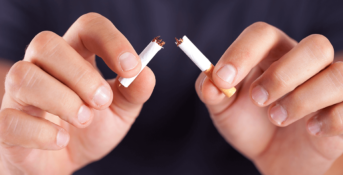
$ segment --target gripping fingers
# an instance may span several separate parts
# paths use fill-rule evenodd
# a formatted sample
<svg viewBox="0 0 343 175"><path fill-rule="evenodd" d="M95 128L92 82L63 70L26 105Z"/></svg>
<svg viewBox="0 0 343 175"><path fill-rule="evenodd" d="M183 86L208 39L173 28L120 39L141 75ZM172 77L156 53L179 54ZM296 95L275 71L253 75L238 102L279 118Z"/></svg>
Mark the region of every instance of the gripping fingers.
<svg viewBox="0 0 343 175"><path fill-rule="evenodd" d="M234 98L227 98L213 83L205 74L206 73L201 73L198 78L195 84L195 88L198 95L202 102L205 103L212 114L216 114L219 113L225 109Z"/></svg>
<svg viewBox="0 0 343 175"><path fill-rule="evenodd" d="M307 128L309 132L313 135L322 136L331 136L342 135L343 133L343 103L342 103L335 105L326 109L321 111L310 119L307 124Z"/></svg>
<svg viewBox="0 0 343 175"><path fill-rule="evenodd" d="M258 22L253 24L243 31L240 35L235 41L227 50L215 66L212 77L214 82L218 87L227 89L235 86L244 79L253 68L257 65L264 67L267 65L261 66L262 63L274 61L279 58L293 48L296 44L296 42L290 38L284 33L278 29L268 24L262 22Z"/></svg>
<svg viewBox="0 0 343 175"><path fill-rule="evenodd" d="M292 91L297 87L302 84L313 76L332 63L334 57L334 53L332 45L328 39L321 35L312 35L302 40L299 44L277 61L272 64L264 73L264 74L251 85L251 97L256 104L260 106L266 106L279 99L279 98Z"/></svg>
<svg viewBox="0 0 343 175"><path fill-rule="evenodd" d="M101 76L92 65L79 55L64 39L52 32L45 31L40 33L33 39L28 48L24 60L26 61L30 61L38 66L58 80L62 82L82 98L87 104L96 109L103 109L109 106L112 100L112 92L108 84Z"/></svg>
<svg viewBox="0 0 343 175"><path fill-rule="evenodd" d="M94 60L94 53L100 57L104 60L111 70L117 73L120 77L127 78L133 77L138 74L141 68L141 62L139 57L133 48L130 43L122 33L114 26L110 20L99 14L95 13L89 13L80 17L70 28L63 37L81 56L85 58L92 57Z"/></svg>
<svg viewBox="0 0 343 175"><path fill-rule="evenodd" d="M342 102L343 96L343 75L343 62L336 62L323 71L318 74L314 77L300 86L283 98L270 106L269 111L269 116L271 121L277 125L286 126L312 113L336 104Z"/></svg>
<svg viewBox="0 0 343 175"><path fill-rule="evenodd" d="M21 61L13 65L6 78L5 87L10 96L18 103L23 106L33 106L58 116L62 119L72 124L77 127L84 127L88 125L93 117L93 113L91 109L84 104L77 94L60 82L30 62Z"/></svg>
<svg viewBox="0 0 343 175"><path fill-rule="evenodd" d="M137 77L135 81L127 88L120 86L120 82L115 80L115 82L109 84L112 84L113 92L114 96L113 100L113 104L111 106L118 115L125 121L131 125L136 118L138 116L143 104L149 99L153 91L156 82L155 77L153 73L149 67L145 67L142 71Z"/></svg>
<svg viewBox="0 0 343 175"><path fill-rule="evenodd" d="M34 117L27 114L23 112L12 109L5 109L0 112L0 137L1 143L5 146L19 146L27 148L37 149L56 150L60 149L64 147L68 144L70 138L68 132L59 126L48 121L42 118Z"/></svg>

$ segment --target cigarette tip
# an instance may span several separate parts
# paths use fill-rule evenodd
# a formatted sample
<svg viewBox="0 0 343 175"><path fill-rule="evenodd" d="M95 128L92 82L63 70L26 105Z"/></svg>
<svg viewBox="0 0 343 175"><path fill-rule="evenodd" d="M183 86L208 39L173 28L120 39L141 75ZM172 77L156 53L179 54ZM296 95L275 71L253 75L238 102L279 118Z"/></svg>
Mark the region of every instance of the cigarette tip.
<svg viewBox="0 0 343 175"><path fill-rule="evenodd" d="M182 38L178 39L175 37L177 47L178 46L181 44L182 44L183 40Z"/></svg>
<svg viewBox="0 0 343 175"><path fill-rule="evenodd" d="M165 43L161 38L160 40L160 36L155 37L152 41L153 42L155 42L162 47L166 44Z"/></svg>

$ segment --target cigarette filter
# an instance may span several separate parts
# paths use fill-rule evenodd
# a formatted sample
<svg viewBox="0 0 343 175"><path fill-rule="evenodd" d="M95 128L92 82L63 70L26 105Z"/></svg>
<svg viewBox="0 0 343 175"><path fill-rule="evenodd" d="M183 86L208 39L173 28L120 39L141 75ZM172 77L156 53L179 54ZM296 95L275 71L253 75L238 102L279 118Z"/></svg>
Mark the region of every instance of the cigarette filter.
<svg viewBox="0 0 343 175"><path fill-rule="evenodd" d="M185 36L181 39L174 38L176 39L176 43L179 48L198 66L200 70L206 74L209 79L213 82L212 75L214 67L213 65L201 52L188 38L189 37ZM225 89L219 88L227 97L231 97L236 92L236 88L234 87L230 89Z"/></svg>
<svg viewBox="0 0 343 175"><path fill-rule="evenodd" d="M143 50L139 56L140 57L142 66L140 72L135 76L131 78L125 78L119 77L119 79L118 79L121 84L122 85L127 88L135 79L140 73L147 65L156 54L162 49L165 44L159 36L153 39L147 47Z"/></svg>

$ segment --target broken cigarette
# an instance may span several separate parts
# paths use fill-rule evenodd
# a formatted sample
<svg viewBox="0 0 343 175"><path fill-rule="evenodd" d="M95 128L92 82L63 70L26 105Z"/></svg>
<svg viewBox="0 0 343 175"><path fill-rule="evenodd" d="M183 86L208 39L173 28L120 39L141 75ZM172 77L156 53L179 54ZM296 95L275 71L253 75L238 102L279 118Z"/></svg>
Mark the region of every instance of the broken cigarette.
<svg viewBox="0 0 343 175"><path fill-rule="evenodd" d="M213 82L212 75L212 74L214 67L213 65L201 52L188 38L189 37L185 36L181 39L174 38L176 39L176 43L179 48L198 66L201 71L205 73L208 78ZM230 98L236 92L236 88L234 87L230 89L225 89L219 88L226 96Z"/></svg>
<svg viewBox="0 0 343 175"><path fill-rule="evenodd" d="M165 44L165 42L160 39L160 36L158 36L153 39L147 47L143 50L139 56L141 60L141 64L142 64L140 72L135 76L131 78L125 78L119 77L119 79L118 79L121 84L122 85L127 88L136 78L140 73L147 65L158 52L162 49Z"/></svg>

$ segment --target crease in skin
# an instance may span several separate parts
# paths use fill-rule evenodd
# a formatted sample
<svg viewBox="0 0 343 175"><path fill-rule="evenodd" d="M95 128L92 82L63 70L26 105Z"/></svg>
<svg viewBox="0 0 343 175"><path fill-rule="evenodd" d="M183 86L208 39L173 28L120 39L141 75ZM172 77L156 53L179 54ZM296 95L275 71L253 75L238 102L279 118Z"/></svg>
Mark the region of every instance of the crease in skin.
<svg viewBox="0 0 343 175"><path fill-rule="evenodd" d="M43 135L44 129L43 131L42 127L32 127L32 126L29 128L34 128L34 130L32 130L32 134L30 134L31 139L29 140L34 140L32 139L34 136L35 133L37 135L36 138L43 138L41 137L45 135Z"/></svg>
<svg viewBox="0 0 343 175"><path fill-rule="evenodd" d="M76 87L79 82L89 71L85 70L87 71L83 71L83 73L75 80L74 84Z"/></svg>
<svg viewBox="0 0 343 175"><path fill-rule="evenodd" d="M31 86L31 82L33 78L36 73L36 71L34 71L30 78L26 84L28 85L26 85L27 87Z"/></svg>
<svg viewBox="0 0 343 175"><path fill-rule="evenodd" d="M36 74L37 70L35 70L32 75L31 77L27 83L27 87L33 88L34 84L38 78L34 78ZM33 83L32 80L32 79L34 79Z"/></svg>
<svg viewBox="0 0 343 175"><path fill-rule="evenodd" d="M7 127L6 131L9 132L10 128L12 125L13 121L15 117L11 117L11 120Z"/></svg>
<svg viewBox="0 0 343 175"><path fill-rule="evenodd" d="M53 58L54 54L55 56L58 51L57 46L58 48L58 44L56 44L51 48L49 49L54 51L50 53L45 57L48 58L50 57ZM47 42L47 45L52 41L50 40L48 44Z"/></svg>
<svg viewBox="0 0 343 175"><path fill-rule="evenodd" d="M343 76L338 69L333 66L334 71L331 71L328 75L327 77L326 75L328 82L329 80L329 83L333 85L333 87L336 92L340 92L343 86L343 82L340 81L335 75L336 71L338 73L341 79L342 80L343 80ZM337 82L338 84L340 86L337 86ZM331 86L326 86L329 87Z"/></svg>
<svg viewBox="0 0 343 175"><path fill-rule="evenodd" d="M44 80L37 75L36 81L34 82L35 84L37 80L37 84L38 84L42 83L40 82Z"/></svg>
<svg viewBox="0 0 343 175"><path fill-rule="evenodd" d="M13 133L17 133L15 132L18 131L17 126L18 126L19 118L17 117L12 117L15 118L15 123L13 129ZM19 128L20 130L20 127Z"/></svg>
<svg viewBox="0 0 343 175"><path fill-rule="evenodd" d="M335 109L333 110L334 114L333 116L337 116L335 117L338 118L339 123L340 121L340 125L342 128L343 124L342 118L340 113L341 112L337 110L339 109ZM329 125L330 127L330 124Z"/></svg>
<svg viewBox="0 0 343 175"><path fill-rule="evenodd" d="M336 68L334 68L335 70L339 75L341 79L342 80L343 80L343 76L341 72L342 71L340 71ZM337 81L341 86L342 88L343 86L343 82L341 81ZM339 79L337 78L336 78L337 80Z"/></svg>
<svg viewBox="0 0 343 175"><path fill-rule="evenodd" d="M291 81L291 77L285 73L279 71L275 71L274 74L274 75L277 81L278 79L280 83L281 82L282 87L287 88L288 86L287 84L289 83L286 83Z"/></svg>
<svg viewBox="0 0 343 175"><path fill-rule="evenodd" d="M19 84L19 87L18 92L20 92L20 91L22 87L22 85L27 76L31 70L32 67L30 67L27 71ZM17 92L16 98L19 99L17 97L19 93L18 94Z"/></svg>
<svg viewBox="0 0 343 175"><path fill-rule="evenodd" d="M231 115L230 114L224 115L223 114L229 110L227 109L230 109L235 103L239 98L237 96L239 95L235 95L239 93L237 93L235 94L230 99L232 100L227 107L226 107L222 110L216 113L213 113L213 115L216 119L216 121L220 122L220 123L224 121L224 120L228 118L226 117Z"/></svg>
<svg viewBox="0 0 343 175"><path fill-rule="evenodd" d="M19 86L18 92L16 94L16 99L22 103L20 104L26 104L20 100L21 98L19 97L21 93L20 93L24 85L23 86L23 82L31 71L31 66L28 71L26 73L21 81L20 85ZM28 87L32 85L30 84L32 80L35 75L37 70L35 70L30 78L26 84L26 87Z"/></svg>
<svg viewBox="0 0 343 175"><path fill-rule="evenodd" d="M54 35L56 35L54 32L53 36L50 36L50 38L45 44L42 48L42 50L48 50L52 51L50 50L54 51L49 53L48 54L43 56L46 58L53 58L53 54L54 56L58 50L59 51L60 50L56 48L59 47L59 43L51 44L53 40L56 40L56 36ZM45 49L46 47L50 49ZM50 46L52 47L47 47Z"/></svg>
<svg viewBox="0 0 343 175"><path fill-rule="evenodd" d="M31 76L29 80L27 82L25 86L26 86L26 88L30 89L30 88L32 89L34 85L35 82L36 84L37 79L40 79L38 78L33 78L36 76L37 70L34 70L34 71ZM24 86L21 82L21 85L19 87L18 92L16 96L16 99L22 103L20 104L25 104L27 103L23 102L19 96L22 93L20 93L22 89ZM27 72L27 73L24 77L22 81L24 81L26 78L28 73L30 72L31 68L30 66L30 68ZM34 79L33 83L32 80L32 79ZM21 105L24 106L26 105Z"/></svg>
<svg viewBox="0 0 343 175"><path fill-rule="evenodd" d="M304 49L308 52L302 52L305 53L308 57L309 58L316 58L314 59L319 60L318 58L324 58L322 57L318 57L317 54L314 53L313 49L310 48L312 47L304 47L307 49Z"/></svg>
<svg viewBox="0 0 343 175"><path fill-rule="evenodd" d="M66 109L64 108L69 106L64 106L71 103L68 103L68 102L70 98L69 97L68 99L69 95L67 91L65 92L60 94L60 98L58 99L60 99L60 103L62 104L63 107L64 105L63 109ZM58 111L60 110L55 108L59 106L56 106L54 107L50 110L54 111ZM61 120L64 120L68 122L70 121L68 117L64 119ZM61 117L63 116L58 116Z"/></svg>

